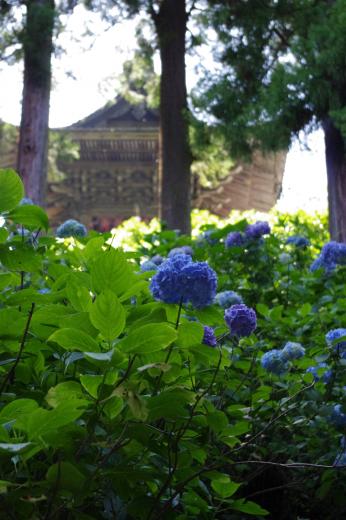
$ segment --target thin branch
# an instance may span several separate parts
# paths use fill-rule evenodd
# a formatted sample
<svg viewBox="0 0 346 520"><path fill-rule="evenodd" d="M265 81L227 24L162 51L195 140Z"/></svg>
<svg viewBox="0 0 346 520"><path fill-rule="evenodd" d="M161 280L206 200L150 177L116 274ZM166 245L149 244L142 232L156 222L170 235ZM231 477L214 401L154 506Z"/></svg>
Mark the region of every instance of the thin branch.
<svg viewBox="0 0 346 520"><path fill-rule="evenodd" d="M15 372L16 368L20 361L25 345L25 344L29 330L30 324L35 307L35 303L31 303L31 308L29 312L28 317L22 338L20 345L20 347L13 365L8 372L3 381L0 388L0 396L4 390L9 382L13 384L14 380Z"/></svg>

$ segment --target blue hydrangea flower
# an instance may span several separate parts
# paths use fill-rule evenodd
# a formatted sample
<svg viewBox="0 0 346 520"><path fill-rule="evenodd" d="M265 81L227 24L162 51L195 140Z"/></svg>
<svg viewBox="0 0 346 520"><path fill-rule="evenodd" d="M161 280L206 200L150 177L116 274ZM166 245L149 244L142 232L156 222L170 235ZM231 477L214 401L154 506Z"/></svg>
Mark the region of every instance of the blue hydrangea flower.
<svg viewBox="0 0 346 520"><path fill-rule="evenodd" d="M189 255L175 255L161 264L152 279L150 288L155 299L169 303L185 303L189 302L195 307L199 308L211 304L215 296L217 283L216 273L212 270L206 262L193 262Z"/></svg>
<svg viewBox="0 0 346 520"><path fill-rule="evenodd" d="M332 376L332 371L325 362L321 362L316 366L312 366L308 368L307 367L306 373L311 373L313 376L315 382L321 381L324 383L328 383L330 380ZM324 375L318 375L318 371L323 368L324 368L328 369L322 374Z"/></svg>
<svg viewBox="0 0 346 520"><path fill-rule="evenodd" d="M334 343L336 340L342 337L346 337L346 329L344 328L336 328L338 329L333 329L328 332L327 333L325 337L327 343L329 347L334 347L335 352L336 352L341 356L339 357L345 358L346 356L346 341L342 341L337 343Z"/></svg>
<svg viewBox="0 0 346 520"><path fill-rule="evenodd" d="M300 343L296 342L287 342L283 348L282 351L282 355L284 359L289 360L293 360L298 359L304 356L305 354L305 350L303 346Z"/></svg>
<svg viewBox="0 0 346 520"><path fill-rule="evenodd" d="M256 314L253 309L248 307L244 304L236 304L225 310L224 316L226 323L230 329L231 333L240 337L249 336L255 330L257 325Z"/></svg>
<svg viewBox="0 0 346 520"><path fill-rule="evenodd" d="M292 258L288 253L284 252L279 255L279 259L280 263L285 264L290 264L292 262Z"/></svg>
<svg viewBox="0 0 346 520"><path fill-rule="evenodd" d="M346 265L346 244L333 241L330 241L324 245L318 258L314 261L310 267L310 271L314 272L315 271L320 268L323 268L328 273L334 270L337 265Z"/></svg>
<svg viewBox="0 0 346 520"><path fill-rule="evenodd" d="M34 204L31 198L27 197L23 197L25 198L22 198L19 204L19 205L23 206L21 205L32 205Z"/></svg>
<svg viewBox="0 0 346 520"><path fill-rule="evenodd" d="M164 259L161 255L157 254L158 255L155 255L150 259L154 264L158 266L159 265L161 265L164 260Z"/></svg>
<svg viewBox="0 0 346 520"><path fill-rule="evenodd" d="M243 302L242 298L237 292L229 290L228 290L217 293L215 297L214 302L220 306L225 309L235 304L242 304Z"/></svg>
<svg viewBox="0 0 346 520"><path fill-rule="evenodd" d="M217 345L217 340L213 328L208 326L204 326L204 334L202 342L205 344L209 346L214 347Z"/></svg>
<svg viewBox="0 0 346 520"><path fill-rule="evenodd" d="M141 264L140 269L141 272L156 271L158 267L152 260L147 260Z"/></svg>
<svg viewBox="0 0 346 520"><path fill-rule="evenodd" d="M189 246L183 246L175 248L174 248L169 252L168 257L170 258L174 256L183 254L191 256L193 255L193 251L191 247Z"/></svg>
<svg viewBox="0 0 346 520"><path fill-rule="evenodd" d="M258 221L253 224L249 224L245 230L245 232L246 238L251 239L257 239L263 236L264 235L270 234L271 230L269 225L268 222L264 221Z"/></svg>
<svg viewBox="0 0 346 520"><path fill-rule="evenodd" d="M336 466L346 466L346 452L344 452L342 453L337 455L334 461L333 465Z"/></svg>
<svg viewBox="0 0 346 520"><path fill-rule="evenodd" d="M287 371L288 367L287 361L282 354L282 351L277 349L272 349L264 354L261 359L261 364L263 368L269 372L274 373L272 374L280 375Z"/></svg>
<svg viewBox="0 0 346 520"><path fill-rule="evenodd" d="M237 232L230 232L227 236L225 240L225 246L226 248L230 248L236 246L241 246L245 243L244 237L242 233L235 231Z"/></svg>
<svg viewBox="0 0 346 520"><path fill-rule="evenodd" d="M85 237L87 234L87 228L81 223L73 219L67 220L58 227L56 231L56 236L60 238L73 237Z"/></svg>
<svg viewBox="0 0 346 520"><path fill-rule="evenodd" d="M48 294L52 291L48 288L42 288L38 290L38 293L43 294Z"/></svg>
<svg viewBox="0 0 346 520"><path fill-rule="evenodd" d="M334 407L330 417L331 422L336 426L340 426L341 427L346 426L346 413L343 412L342 407L340 404L338 404L334 406Z"/></svg>
<svg viewBox="0 0 346 520"><path fill-rule="evenodd" d="M306 237L295 235L291 236L289 236L286 241L286 244L293 245L297 247L298 248L304 248L310 245L310 241Z"/></svg>
<svg viewBox="0 0 346 520"><path fill-rule="evenodd" d="M215 230L211 229L207 229L209 230L205 230L202 234L198 236L196 240L198 244L202 246L204 242L206 242L210 245L215 245L218 243L218 239L217 238L213 238L213 234Z"/></svg>
<svg viewBox="0 0 346 520"><path fill-rule="evenodd" d="M342 450L346 451L346 436L344 435L343 435L340 440L340 446L342 449Z"/></svg>

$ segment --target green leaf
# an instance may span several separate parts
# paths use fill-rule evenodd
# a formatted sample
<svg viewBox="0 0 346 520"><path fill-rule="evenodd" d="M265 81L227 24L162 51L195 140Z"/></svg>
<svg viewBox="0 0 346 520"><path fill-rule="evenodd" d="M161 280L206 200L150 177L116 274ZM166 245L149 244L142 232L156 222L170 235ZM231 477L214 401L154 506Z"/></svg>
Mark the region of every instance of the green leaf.
<svg viewBox="0 0 346 520"><path fill-rule="evenodd" d="M211 485L214 490L219 495L223 498L229 498L237 491L241 484L236 483L232 481L228 475L220 473L212 476Z"/></svg>
<svg viewBox="0 0 346 520"><path fill-rule="evenodd" d="M2 227L0 227L0 243L5 243L9 235L9 233L6 228Z"/></svg>
<svg viewBox="0 0 346 520"><path fill-rule="evenodd" d="M69 328L63 328L53 333L48 339L48 341L56 342L62 347L67 350L76 350L84 352L99 352L100 348L99 344L89 335L77 329Z"/></svg>
<svg viewBox="0 0 346 520"><path fill-rule="evenodd" d="M108 289L112 291L117 295L123 294L132 284L135 279L132 267L127 260L123 252L119 250L111 249L104 252L100 253L92 264L90 269L92 282L92 286L95 292L99 293Z"/></svg>
<svg viewBox="0 0 346 520"><path fill-rule="evenodd" d="M251 501L246 501L243 499L239 499L241 500L237 500L233 501L230 507L235 510L243 512L251 515L264 516L268 515L270 513L257 504Z"/></svg>
<svg viewBox="0 0 346 520"><path fill-rule="evenodd" d="M89 291L87 287L79 285L73 281L69 281L67 288L67 296L72 306L78 311L83 311L87 312L90 307L92 302L92 298Z"/></svg>
<svg viewBox="0 0 346 520"><path fill-rule="evenodd" d="M179 327L178 332L177 345L182 348L188 348L194 345L197 345L202 343L204 332L204 328L202 324L194 322L190 322L186 323L182 323Z"/></svg>
<svg viewBox="0 0 346 520"><path fill-rule="evenodd" d="M11 210L16 207L24 196L24 188L22 180L19 176L14 170L10 169L2 169L0 172L0 184L1 188L0 193L0 213L6 212Z"/></svg>
<svg viewBox="0 0 346 520"><path fill-rule="evenodd" d="M210 427L215 433L218 433L226 427L228 426L228 419L224 412L223 412L219 410L215 410L214 412L208 413L206 417L207 421L207 423Z"/></svg>
<svg viewBox="0 0 346 520"><path fill-rule="evenodd" d="M41 207L34 205L23 205L17 207L9 213L8 217L15 223L20 224L26 228L30 230L41 229L48 230L49 224L48 217L46 213Z"/></svg>
<svg viewBox="0 0 346 520"><path fill-rule="evenodd" d="M74 465L69 462L62 462L54 464L49 468L47 473L46 478L50 485L55 489L61 489L69 491L73 493L78 493L83 487L87 478Z"/></svg>
<svg viewBox="0 0 346 520"><path fill-rule="evenodd" d="M111 341L120 335L125 328L126 316L124 308L115 294L111 290L106 290L98 295L94 303L90 307L89 314L90 312L90 319L93 325L100 331L102 335L107 341Z"/></svg>
<svg viewBox="0 0 346 520"><path fill-rule="evenodd" d="M14 420L16 424L21 423L22 419L30 416L34 411L38 409L38 403L31 399L18 399L8 404L1 410L0 415L0 425Z"/></svg>
<svg viewBox="0 0 346 520"><path fill-rule="evenodd" d="M131 331L127 337L120 341L116 346L123 352L134 354L147 354L161 350L169 346L177 337L177 332L170 325L164 323L148 324Z"/></svg>
<svg viewBox="0 0 346 520"><path fill-rule="evenodd" d="M67 401L78 401L78 404L81 405L88 404L88 402L85 398L81 386L78 382L74 381L65 381L55 386L50 388L45 398L47 402L52 408L56 408L61 404Z"/></svg>
<svg viewBox="0 0 346 520"><path fill-rule="evenodd" d="M15 248L9 249L5 245L1 245L0 250L0 260L8 269L12 271L16 271L35 272L40 270L42 266L42 259L40 255L31 247L25 244L16 244Z"/></svg>
<svg viewBox="0 0 346 520"><path fill-rule="evenodd" d="M89 394L96 399L97 399L98 395L98 389L103 380L103 376L101 375L92 375L86 374L88 375L80 375L80 380L82 385Z"/></svg>
<svg viewBox="0 0 346 520"><path fill-rule="evenodd" d="M118 416L121 411L122 411L124 404L123 399L117 396L112 396L106 403L103 408L103 411L109 419L113 419Z"/></svg>

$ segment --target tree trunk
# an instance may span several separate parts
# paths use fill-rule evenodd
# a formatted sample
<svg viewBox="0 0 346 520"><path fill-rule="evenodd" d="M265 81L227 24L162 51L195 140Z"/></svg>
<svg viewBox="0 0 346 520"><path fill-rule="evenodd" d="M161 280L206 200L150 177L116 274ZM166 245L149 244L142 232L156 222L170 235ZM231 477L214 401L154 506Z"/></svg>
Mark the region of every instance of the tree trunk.
<svg viewBox="0 0 346 520"><path fill-rule="evenodd" d="M51 59L55 10L54 9L54 0L28 0L27 4L26 24L23 32L24 70L24 80L17 168L19 173L22 177L25 186L26 196L31 198L37 204L44 205L47 170L48 128L50 91L51 85Z"/></svg>
<svg viewBox="0 0 346 520"><path fill-rule="evenodd" d="M161 66L160 101L160 141L161 145L160 164L161 192L160 216L170 229L179 229L184 233L189 234L191 230L190 218L191 204L191 155L189 147L187 112L187 101L185 67L185 52L186 26L188 17L185 0L163 0L158 13L154 17L160 50Z"/></svg>
<svg viewBox="0 0 346 520"><path fill-rule="evenodd" d="M346 242L346 150L345 141L339 129L335 127L331 119L327 117L323 122L323 127L325 139L325 147L328 187L329 221L329 227L331 239L340 242Z"/></svg>

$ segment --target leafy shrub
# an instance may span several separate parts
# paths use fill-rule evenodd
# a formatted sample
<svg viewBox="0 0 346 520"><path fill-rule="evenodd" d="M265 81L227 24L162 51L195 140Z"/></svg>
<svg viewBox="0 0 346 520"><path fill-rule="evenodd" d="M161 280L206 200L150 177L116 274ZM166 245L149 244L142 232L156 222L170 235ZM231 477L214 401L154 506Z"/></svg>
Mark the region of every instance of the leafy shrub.
<svg viewBox="0 0 346 520"><path fill-rule="evenodd" d="M345 265L339 264L331 271L309 269L328 237L321 218L273 215L270 235L261 234L233 247L224 247L229 233L244 233L251 223L244 218L223 222L214 217L211 228L202 212L195 237L206 231L210 232L196 240L148 225L124 223L112 236L93 232L57 239L48 234L48 219L41 207L20 204L24 191L19 177L11 170L0 171L0 212L5 221L0 233L0 517L20 519L174 519L217 518L237 520L266 516L277 519L310 518L342 518L345 514L345 447L346 387L343 351L346 301L344 283ZM192 257L172 256L166 260L172 248L192 247ZM306 236L312 245L301 246L286 239L290 235ZM242 331L246 320L246 334L231 334L228 325ZM157 270L140 269L150 259ZM126 239L126 251L112 246ZM217 273L219 295L214 303L216 280Z"/></svg>

